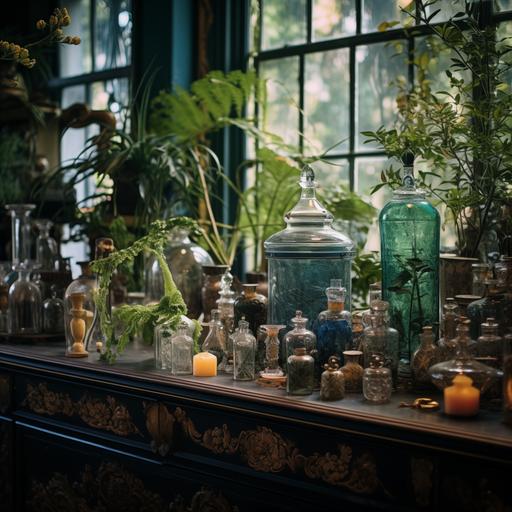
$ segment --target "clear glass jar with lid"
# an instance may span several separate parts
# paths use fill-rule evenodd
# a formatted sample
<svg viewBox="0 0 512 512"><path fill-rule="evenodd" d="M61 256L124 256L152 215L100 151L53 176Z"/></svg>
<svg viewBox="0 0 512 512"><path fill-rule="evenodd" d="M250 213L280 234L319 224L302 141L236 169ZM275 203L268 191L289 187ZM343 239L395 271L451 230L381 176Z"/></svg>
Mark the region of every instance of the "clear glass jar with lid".
<svg viewBox="0 0 512 512"><path fill-rule="evenodd" d="M306 353L311 354L316 352L316 337L314 333L306 328L308 319L303 316L302 311L295 311L295 316L290 320L294 328L284 336L283 342L285 353L284 361L287 361L290 356L294 354L296 348L304 347L306 349Z"/></svg>
<svg viewBox="0 0 512 512"><path fill-rule="evenodd" d="M268 312L268 322L274 324L287 324L297 309L303 310L305 316L314 320L324 308L325 298L325 290L330 284L331 279L341 279L347 289L345 308L350 311L351 284L351 264L355 253L353 240L332 228L333 217L318 201L315 194L316 185L314 171L310 166L305 166L302 171L300 180L301 194L299 201L285 216L286 228L268 238L264 244L265 252L268 262L269 297Z"/></svg>

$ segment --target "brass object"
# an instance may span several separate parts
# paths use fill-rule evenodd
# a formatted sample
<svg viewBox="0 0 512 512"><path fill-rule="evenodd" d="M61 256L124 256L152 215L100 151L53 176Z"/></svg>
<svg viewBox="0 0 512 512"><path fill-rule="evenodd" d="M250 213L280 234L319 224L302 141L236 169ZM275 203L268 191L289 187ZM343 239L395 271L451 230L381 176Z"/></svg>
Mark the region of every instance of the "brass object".
<svg viewBox="0 0 512 512"><path fill-rule="evenodd" d="M37 414L52 416L59 414L69 417L77 416L89 426L96 429L108 431L120 436L141 435L140 431L134 423L127 408L118 402L116 398L108 395L104 399L92 397L86 392L78 401L74 401L69 394L50 391L46 383L40 383L36 385L27 384L26 396L22 405Z"/></svg>
<svg viewBox="0 0 512 512"><path fill-rule="evenodd" d="M155 403L148 404L144 404L144 408L146 417L146 427L152 439L151 447L154 453L157 453L164 457L172 448L172 439L174 431L174 424L175 420L173 416L163 404Z"/></svg>
<svg viewBox="0 0 512 512"><path fill-rule="evenodd" d="M414 408L422 410L437 410L440 406L438 402L430 398L416 398L412 403L400 402L399 407L402 408L408 407L409 408Z"/></svg>

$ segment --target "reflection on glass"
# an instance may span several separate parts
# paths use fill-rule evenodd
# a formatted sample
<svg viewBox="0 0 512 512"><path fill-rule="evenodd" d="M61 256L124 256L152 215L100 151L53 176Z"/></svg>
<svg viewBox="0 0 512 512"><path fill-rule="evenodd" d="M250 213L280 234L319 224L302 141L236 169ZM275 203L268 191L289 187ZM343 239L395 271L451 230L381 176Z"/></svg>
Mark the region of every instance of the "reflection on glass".
<svg viewBox="0 0 512 512"><path fill-rule="evenodd" d="M379 24L385 21L389 22L398 20L403 21L407 19L408 15L402 12L400 8L405 8L409 6L413 0L362 0L362 14L361 18L362 24L362 32L370 32L377 31Z"/></svg>
<svg viewBox="0 0 512 512"><path fill-rule="evenodd" d="M344 49L308 54L305 58L305 113L306 117L305 128L306 145L317 153L327 149L339 142L345 141L336 147L335 151L348 150L349 124L349 49Z"/></svg>
<svg viewBox="0 0 512 512"><path fill-rule="evenodd" d="M91 53L90 28L90 0L67 0L65 4L71 15L71 23L66 29L66 33L81 37L81 44L77 46L64 44L59 45L60 71L60 76L65 77L78 75L90 72L92 70Z"/></svg>
<svg viewBox="0 0 512 512"><path fill-rule="evenodd" d="M282 137L286 143L298 145L299 113L299 61L298 57L290 57L282 59L262 62L260 66L260 74L264 79L268 79L267 94L268 92L268 105L266 115L266 122L264 128Z"/></svg>
<svg viewBox="0 0 512 512"><path fill-rule="evenodd" d="M351 35L356 33L356 21L355 0L313 0L312 13L313 35L314 40L321 40Z"/></svg>
<svg viewBox="0 0 512 512"><path fill-rule="evenodd" d="M266 49L296 44L304 43L306 39L306 0L265 0L262 4L262 49Z"/></svg>
<svg viewBox="0 0 512 512"><path fill-rule="evenodd" d="M395 118L397 88L391 84L400 76L405 77L407 71L405 55L397 55L394 46L383 43L364 46L360 46L356 49L357 105L356 119L357 123L357 147L368 149L372 146L364 143L365 137L360 135L360 131L374 130L381 126L389 126Z"/></svg>
<svg viewBox="0 0 512 512"><path fill-rule="evenodd" d="M131 31L132 27L131 4L131 0L96 0L95 50L95 70L123 67L130 64L131 60Z"/></svg>

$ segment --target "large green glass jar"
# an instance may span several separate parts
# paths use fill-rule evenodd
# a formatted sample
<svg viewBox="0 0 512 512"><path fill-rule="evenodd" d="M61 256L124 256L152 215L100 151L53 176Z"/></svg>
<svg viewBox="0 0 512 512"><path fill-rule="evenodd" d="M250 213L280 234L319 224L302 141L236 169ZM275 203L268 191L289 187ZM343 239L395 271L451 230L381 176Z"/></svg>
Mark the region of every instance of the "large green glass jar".
<svg viewBox="0 0 512 512"><path fill-rule="evenodd" d="M440 216L435 207L425 199L424 193L416 188L413 171L414 156L408 154L404 156L404 173L401 187L395 191L392 198L384 207L380 213L379 220L381 243L382 281L382 298L390 303L389 316L391 326L398 330L400 338L400 355L402 368L408 368L413 354L420 344L419 336L424 326L437 325L439 313L439 266Z"/></svg>

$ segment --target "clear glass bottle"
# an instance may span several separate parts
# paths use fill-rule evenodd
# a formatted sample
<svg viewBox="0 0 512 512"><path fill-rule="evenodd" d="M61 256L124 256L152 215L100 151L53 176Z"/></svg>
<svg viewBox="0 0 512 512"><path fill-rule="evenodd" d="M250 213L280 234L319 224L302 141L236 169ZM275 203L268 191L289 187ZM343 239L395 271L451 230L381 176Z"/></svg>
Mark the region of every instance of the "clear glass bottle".
<svg viewBox="0 0 512 512"><path fill-rule="evenodd" d="M371 304L375 301L382 300L382 283L380 282L370 284L369 289L369 301L368 303L370 306L368 309L362 312L362 319L364 328L371 326L370 314L372 314Z"/></svg>
<svg viewBox="0 0 512 512"><path fill-rule="evenodd" d="M506 291L506 293L512 293L512 256L501 256L500 261L496 262L494 266L494 269L498 283L498 286Z"/></svg>
<svg viewBox="0 0 512 512"><path fill-rule="evenodd" d="M472 295L483 297L485 292L485 283L487 279L491 277L490 267L488 263L475 263L471 265L472 269Z"/></svg>
<svg viewBox="0 0 512 512"><path fill-rule="evenodd" d="M240 320L238 326L238 331L234 337L233 344L233 362L234 364L233 379L239 381L250 381L255 379L255 367L256 345L256 340L249 329L249 323L244 320Z"/></svg>
<svg viewBox="0 0 512 512"><path fill-rule="evenodd" d="M477 343L469 337L469 320L464 317L460 317L457 327L457 335L456 340L457 346L457 350L455 358L432 366L429 371L432 381L438 388L442 390L446 387L451 385L454 377L459 374L464 374L471 378L474 385L484 393L503 373L474 359L469 349L471 343L473 346Z"/></svg>
<svg viewBox="0 0 512 512"><path fill-rule="evenodd" d="M304 346L295 348L293 354L288 357L287 364L288 369L287 382L287 393L290 395L309 395L313 393L314 387L314 359L306 352L306 348Z"/></svg>
<svg viewBox="0 0 512 512"><path fill-rule="evenodd" d="M223 360L226 349L226 334L223 323L220 319L220 313L218 309L213 309L210 314L211 319L209 323L209 332L205 340L202 345L201 350L204 352L209 352L217 357L218 365L220 365Z"/></svg>
<svg viewBox="0 0 512 512"><path fill-rule="evenodd" d="M87 351L100 351L106 341L104 332L102 331L99 312L95 307L93 320L89 329L86 335L85 347ZM113 241L111 238L102 237L104 238L98 238L95 243L95 259L97 260L105 258L112 254L115 249ZM111 295L109 292L107 299L107 315L111 318Z"/></svg>
<svg viewBox="0 0 512 512"><path fill-rule="evenodd" d="M302 316L302 311L295 311L295 317L291 319L293 327L284 337L283 342L285 355L284 360L287 361L290 356L294 354L296 348L304 347L307 354L312 355L316 354L316 337L313 332L306 329L308 319Z"/></svg>
<svg viewBox="0 0 512 512"><path fill-rule="evenodd" d="M384 207L380 213L379 220L381 243L382 275L382 298L390 303L390 325L400 333L400 352L401 366L411 362L412 355L419 345L419 336L424 325L437 325L439 309L439 277L440 217L436 208L426 200L423 192L416 188L413 170L414 156L408 153L403 156L404 172L401 187L395 191L392 198Z"/></svg>
<svg viewBox="0 0 512 512"><path fill-rule="evenodd" d="M261 327L266 334L265 342L265 369L261 372L261 376L268 379L272 378L281 377L284 375L283 371L279 365L280 345L279 332L287 326L283 325L277 325L263 324Z"/></svg>
<svg viewBox="0 0 512 512"><path fill-rule="evenodd" d="M39 269L43 271L55 271L57 262L59 258L59 249L56 240L50 236L50 230L54 224L50 220L44 219L38 219L34 223L39 232L36 242L36 261Z"/></svg>
<svg viewBox="0 0 512 512"><path fill-rule="evenodd" d="M503 339L499 334L499 324L491 317L486 319L486 322L481 323L481 336L478 337L475 349L475 353L477 357L493 358L497 367L501 367L503 352Z"/></svg>
<svg viewBox="0 0 512 512"><path fill-rule="evenodd" d="M171 370L172 364L172 348L171 341L173 334L173 330L171 324L168 322L155 326L154 335L155 367L159 369Z"/></svg>
<svg viewBox="0 0 512 512"><path fill-rule="evenodd" d="M233 352L232 335L235 329L235 315L234 311L235 293L233 289L232 289L233 277L228 269L223 275L221 279L221 284L217 306L220 315L220 319L223 324L224 328L226 342L225 351L219 370L228 373L233 373Z"/></svg>
<svg viewBox="0 0 512 512"><path fill-rule="evenodd" d="M267 298L260 294L256 293L257 284L242 284L242 294L237 297L234 302L235 322L238 323L242 316L248 321L251 332L257 335L260 325L267 323Z"/></svg>
<svg viewBox="0 0 512 512"><path fill-rule="evenodd" d="M189 334L189 326L183 321L179 326L177 332L171 336L171 374L176 375L188 375L192 374L193 364L193 355L194 343L192 338Z"/></svg>
<svg viewBox="0 0 512 512"><path fill-rule="evenodd" d="M60 334L64 332L64 301L57 297L57 289L56 285L52 285L50 289L51 297L43 301L43 332L50 334Z"/></svg>
<svg viewBox="0 0 512 512"><path fill-rule="evenodd" d="M512 333L508 333L503 340L503 396L504 418L504 422L508 425L512 425Z"/></svg>
<svg viewBox="0 0 512 512"><path fill-rule="evenodd" d="M305 166L302 171L300 180L301 194L299 201L285 216L286 228L268 238L264 243L265 253L268 260L269 292L269 305L268 322L274 324L286 324L297 308L304 311L306 317L314 319L324 307L325 299L325 290L329 285L331 279L341 279L347 288L346 310L350 310L351 285L351 265L355 252L354 243L348 237L332 228L333 217L317 200L315 191L316 187L314 171L310 166Z"/></svg>
<svg viewBox="0 0 512 512"><path fill-rule="evenodd" d="M343 353L345 363L341 370L344 376L345 384L345 393L360 393L362 389L362 379L364 370L359 362L363 352L356 350L350 350Z"/></svg>
<svg viewBox="0 0 512 512"><path fill-rule="evenodd" d="M364 332L362 344L362 349L364 357L363 364L365 368L369 367L373 355L379 355L384 362L384 366L390 369L395 386L398 378L399 354L399 334L396 329L389 326L388 321L388 317L389 303L381 300L372 301L371 307L373 312L370 316L370 320L371 326L366 328Z"/></svg>
<svg viewBox="0 0 512 512"><path fill-rule="evenodd" d="M344 307L346 290L339 279L333 279L326 291L328 302L327 310L321 312L311 328L316 336L317 343L316 347L317 351L316 363L318 376L331 355L336 356L341 360L343 352L351 348L351 341L352 335L351 324L352 318L350 312L346 311Z"/></svg>
<svg viewBox="0 0 512 512"><path fill-rule="evenodd" d="M222 283L222 279L225 274L229 272L229 266L225 265L203 265L202 268L204 277L201 292L201 297L202 311L204 315L203 321L207 323L210 319L210 312L216 308Z"/></svg>
<svg viewBox="0 0 512 512"><path fill-rule="evenodd" d="M366 400L374 404L381 404L388 403L390 400L392 392L392 377L389 368L384 367L384 362L379 355L373 355L368 368L365 369L363 375L363 394Z"/></svg>
<svg viewBox="0 0 512 512"><path fill-rule="evenodd" d="M92 272L90 268L90 262L85 261L77 263L81 266L81 273L79 277L73 281L67 288L64 294L64 329L66 340L66 346L70 349L75 341L71 331L71 321L73 317L71 311L74 307L73 302L71 298L73 294L83 294L81 307L84 311L83 316L85 323L85 339L93 321L95 309L94 297L96 293L97 287L96 277Z"/></svg>
<svg viewBox="0 0 512 512"><path fill-rule="evenodd" d="M18 276L17 280L10 286L8 297L8 327L9 333L13 335L38 334L42 332L42 302L40 290L35 284L30 281L30 271L24 263L19 263L16 269Z"/></svg>
<svg viewBox="0 0 512 512"><path fill-rule="evenodd" d="M425 326L421 335L420 336L421 343L419 348L415 352L413 356L412 363L413 383L417 389L426 389L430 388L432 383L429 372L430 367L438 362L438 351L435 342L435 338L431 326Z"/></svg>
<svg viewBox="0 0 512 512"><path fill-rule="evenodd" d="M452 359L455 355L457 345L455 339L457 335L456 332L457 323L459 316L459 307L454 298L447 298L443 308L442 330L443 336L438 340L439 360L442 361Z"/></svg>
<svg viewBox="0 0 512 512"><path fill-rule="evenodd" d="M364 334L364 325L362 315L360 311L352 313L352 336L351 349L356 350L362 350L363 346Z"/></svg>
<svg viewBox="0 0 512 512"><path fill-rule="evenodd" d="M330 356L328 361L324 366L325 369L321 376L320 399L326 401L334 401L343 399L345 395L345 388L344 375L340 368L340 359L335 356Z"/></svg>

